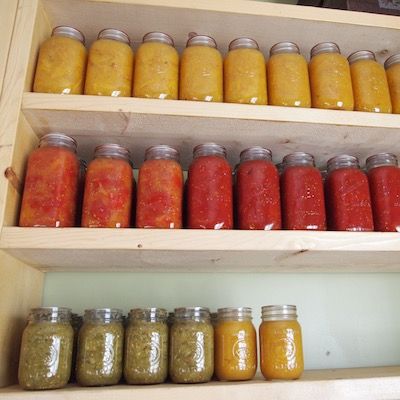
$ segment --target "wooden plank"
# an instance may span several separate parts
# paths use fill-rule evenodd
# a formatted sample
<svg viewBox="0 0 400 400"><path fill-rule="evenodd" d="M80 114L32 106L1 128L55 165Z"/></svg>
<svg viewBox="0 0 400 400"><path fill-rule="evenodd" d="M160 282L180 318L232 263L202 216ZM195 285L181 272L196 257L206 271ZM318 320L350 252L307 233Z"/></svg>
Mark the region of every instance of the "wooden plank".
<svg viewBox="0 0 400 400"><path fill-rule="evenodd" d="M125 400L160 400L185 400L189 398L193 400L240 400L244 399L261 400L281 400L285 399L308 400L332 400L375 399L398 400L400 395L400 367L381 367L379 368L364 368L336 370L306 371L301 379L296 381L284 381L266 382L259 378L255 380L246 382L214 382L198 385L181 385L167 384L147 386L134 386L122 385L99 388L82 388L75 386L53 391L24 392L19 387L12 387L0 390L0 394L11 400L43 400L47 399L80 400L108 400L112 399Z"/></svg>

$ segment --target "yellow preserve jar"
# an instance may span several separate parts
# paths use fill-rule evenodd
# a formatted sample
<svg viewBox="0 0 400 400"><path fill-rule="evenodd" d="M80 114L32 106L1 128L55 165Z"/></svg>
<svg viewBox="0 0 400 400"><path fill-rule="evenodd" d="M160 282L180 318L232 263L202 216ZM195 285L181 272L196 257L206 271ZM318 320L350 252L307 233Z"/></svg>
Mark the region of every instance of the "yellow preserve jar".
<svg viewBox="0 0 400 400"><path fill-rule="evenodd" d="M358 111L388 113L392 113L392 108L389 89L384 67L377 62L373 52L366 50L362 50L351 54L348 58L350 66L355 105L354 109Z"/></svg>
<svg viewBox="0 0 400 400"><path fill-rule="evenodd" d="M63 94L82 94L83 92L87 55L87 51L84 45L85 39L82 33L74 28L66 26L60 26L53 29L52 36L43 43L40 48L33 87L33 92Z"/></svg>
<svg viewBox="0 0 400 400"><path fill-rule="evenodd" d="M180 65L180 77L179 98L182 100L204 101L211 102L223 102L223 60L221 54L217 49L217 45L214 39L208 36L202 35L197 35L190 38L187 43L186 48L183 52Z"/></svg>
<svg viewBox="0 0 400 400"><path fill-rule="evenodd" d="M257 366L257 344L256 331L252 323L252 313L251 308L243 307L238 308L223 308L218 310L218 319L215 328L214 336L215 360L215 374L218 379L224 381L236 381L249 380L253 378L256 372Z"/></svg>
<svg viewBox="0 0 400 400"><path fill-rule="evenodd" d="M311 88L312 106L316 108L326 109L349 110L353 110L354 106L354 102L350 70L349 64L346 58L340 54L340 48L334 43L328 42L324 42L313 47L311 51L311 59L309 65L310 84Z"/></svg>
<svg viewBox="0 0 400 400"><path fill-rule="evenodd" d="M311 107L311 98L308 69L308 65L306 60L300 53L298 46L294 43L290 42L281 42L274 45L270 50L270 58L268 62L268 66L269 104L279 106L306 107Z"/></svg>
<svg viewBox="0 0 400 400"><path fill-rule="evenodd" d="M386 70L386 74L388 82L391 98L392 108L392 112L396 114L400 114L400 54L396 54L386 59L384 66Z"/></svg>
<svg viewBox="0 0 400 400"><path fill-rule="evenodd" d="M149 32L143 38L143 42L137 51L135 58L133 96L143 98L168 99L178 99L179 66L179 57L178 53L174 47L174 42L170 36L161 32Z"/></svg>
<svg viewBox="0 0 400 400"><path fill-rule="evenodd" d="M259 332L260 340L260 363L261 371L264 377L269 380L278 379L287 380L298 379L304 371L302 340L301 328L297 320L297 313L296 306L287 305L262 306L262 321Z"/></svg>
<svg viewBox="0 0 400 400"><path fill-rule="evenodd" d="M224 101L230 103L259 104L267 104L267 92L266 69L265 59L256 41L252 39L243 37L233 40L229 46L229 51L224 61Z"/></svg>
<svg viewBox="0 0 400 400"><path fill-rule="evenodd" d="M127 97L131 96L133 71L133 52L130 46L130 39L124 32L114 29L104 29L98 35L98 39L92 45L89 52L85 89L85 95L96 95L118 97Z"/></svg>

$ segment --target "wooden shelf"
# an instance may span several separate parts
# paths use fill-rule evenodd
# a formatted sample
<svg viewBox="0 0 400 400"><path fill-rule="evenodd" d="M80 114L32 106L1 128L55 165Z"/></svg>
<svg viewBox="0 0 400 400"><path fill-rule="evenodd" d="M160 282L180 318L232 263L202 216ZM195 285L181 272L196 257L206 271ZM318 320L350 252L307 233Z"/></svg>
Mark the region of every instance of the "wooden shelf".
<svg viewBox="0 0 400 400"><path fill-rule="evenodd" d="M47 399L78 400L109 400L113 399L124 400L171 400L206 400L228 400L237 399L270 400L274 399L319 400L373 399L398 400L400 395L400 367L381 367L379 368L365 368L330 370L306 371L301 379L297 381L267 382L261 379L245 382L230 383L216 382L194 385L180 385L168 384L149 386L132 386L122 385L99 388L82 388L72 385L65 389L49 391L28 392L22 390L17 386L0 389L0 396L10 400L43 400Z"/></svg>
<svg viewBox="0 0 400 400"><path fill-rule="evenodd" d="M168 230L134 229L99 229L69 228L61 229L4 227L1 238L0 247L17 258L43 271L124 271L155 272L389 272L400 271L399 257L400 237L399 233L329 232L286 231Z"/></svg>

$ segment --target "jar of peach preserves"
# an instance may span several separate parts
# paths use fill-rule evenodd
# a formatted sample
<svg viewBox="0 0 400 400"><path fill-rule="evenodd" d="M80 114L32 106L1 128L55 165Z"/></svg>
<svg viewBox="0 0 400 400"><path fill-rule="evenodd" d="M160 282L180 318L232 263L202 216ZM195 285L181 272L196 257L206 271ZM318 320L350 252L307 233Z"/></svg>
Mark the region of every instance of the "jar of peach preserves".
<svg viewBox="0 0 400 400"><path fill-rule="evenodd" d="M396 114L400 114L400 54L396 54L386 59L384 66L386 70L386 74L388 82L391 98L392 108L392 112Z"/></svg>
<svg viewBox="0 0 400 400"><path fill-rule="evenodd" d="M278 379L287 380L298 379L304 371L304 366L301 327L297 320L297 311L296 306L290 305L274 305L262 307L262 321L259 332L260 340L260 363L261 371L264 377L269 380Z"/></svg>

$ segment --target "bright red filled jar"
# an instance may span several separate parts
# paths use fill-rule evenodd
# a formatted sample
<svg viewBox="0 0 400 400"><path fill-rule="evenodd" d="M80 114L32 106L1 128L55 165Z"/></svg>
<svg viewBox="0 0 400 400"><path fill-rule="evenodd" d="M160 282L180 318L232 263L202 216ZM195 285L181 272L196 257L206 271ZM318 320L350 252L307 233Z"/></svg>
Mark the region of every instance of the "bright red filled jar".
<svg viewBox="0 0 400 400"><path fill-rule="evenodd" d="M75 226L80 164L75 152L77 145L75 140L61 133L50 133L41 138L38 149L34 150L29 156L19 222L19 226L24 227L71 227Z"/></svg>
<svg viewBox="0 0 400 400"><path fill-rule="evenodd" d="M179 152L175 149L167 145L157 145L147 149L145 155L145 161L141 167L139 173L137 193L136 224L136 228L182 228L182 209L183 187L183 175L181 167L179 163Z"/></svg>
<svg viewBox="0 0 400 400"><path fill-rule="evenodd" d="M274 230L281 229L281 218L280 199L279 176L278 170L272 161L272 154L270 150L258 146L254 146L242 151L240 155L240 164L236 172L236 191L238 228L245 230Z"/></svg>
<svg viewBox="0 0 400 400"><path fill-rule="evenodd" d="M310 154L302 152L295 152L284 157L282 163L283 171L281 177L282 218L283 224L283 228L287 230L326 230L326 218L323 181L321 173L315 166L314 157Z"/></svg>
<svg viewBox="0 0 400 400"><path fill-rule="evenodd" d="M373 213L375 230L385 232L400 232L400 170L398 167L398 161L396 156L390 153L380 153L369 157L366 161Z"/></svg>
<svg viewBox="0 0 400 400"><path fill-rule="evenodd" d="M187 222L188 228L195 229L233 229L232 169L226 159L226 150L223 146L213 143L207 143L196 146L193 151L193 155L194 159L189 169L187 185Z"/></svg>
<svg viewBox="0 0 400 400"><path fill-rule="evenodd" d="M374 229L370 194L367 176L360 168L358 158L348 155L340 155L329 160L327 165L328 171L328 175L325 184L328 215L328 226L330 230L341 231L373 231Z"/></svg>
<svg viewBox="0 0 400 400"><path fill-rule="evenodd" d="M82 227L97 228L126 228L130 226L131 211L134 188L134 181L133 172L130 160L130 152L125 148L117 144L104 144L95 149L94 159L90 163L87 170L83 203L82 222Z"/></svg>

